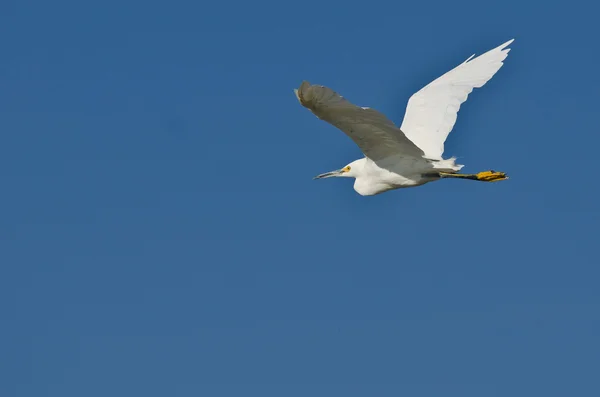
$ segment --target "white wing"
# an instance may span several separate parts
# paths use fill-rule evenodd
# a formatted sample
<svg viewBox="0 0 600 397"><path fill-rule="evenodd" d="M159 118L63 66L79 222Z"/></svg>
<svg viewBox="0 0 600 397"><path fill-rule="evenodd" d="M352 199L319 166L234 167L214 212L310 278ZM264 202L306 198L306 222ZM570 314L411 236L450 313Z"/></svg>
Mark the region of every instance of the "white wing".
<svg viewBox="0 0 600 397"><path fill-rule="evenodd" d="M421 158L425 153L406 137L398 127L383 114L373 109L360 107L353 104L334 91L324 86L314 85L304 81L295 92L298 99L302 105L310 110L319 118L337 127L352 139L366 156L375 161L396 155Z"/></svg>
<svg viewBox="0 0 600 397"><path fill-rule="evenodd" d="M482 87L501 67L510 50L504 48L512 43L513 39L492 50L487 52L476 58L472 56L463 63L435 80L411 96L408 102L403 122L400 128L410 140L425 152L426 157L434 159L440 159L444 150L444 142L455 124L460 106L467 98L474 88Z"/></svg>

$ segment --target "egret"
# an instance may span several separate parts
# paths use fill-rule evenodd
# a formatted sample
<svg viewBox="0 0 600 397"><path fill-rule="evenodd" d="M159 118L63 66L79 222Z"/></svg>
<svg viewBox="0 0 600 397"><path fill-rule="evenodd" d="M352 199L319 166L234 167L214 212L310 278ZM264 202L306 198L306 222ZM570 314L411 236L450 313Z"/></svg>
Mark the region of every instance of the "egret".
<svg viewBox="0 0 600 397"><path fill-rule="evenodd" d="M305 80L294 91L299 102L319 118L335 126L351 138L364 154L364 158L356 160L340 169L318 175L315 179L334 177L355 177L354 190L362 196L371 196L394 189L418 186L445 178L458 178L489 182L509 179L505 173L491 170L472 174L457 173L464 166L455 163L456 157L443 159L444 142L454 126L460 106L474 89L481 87L494 76L501 67L510 50L508 47L514 39L477 57L473 55L461 64L433 81L411 96L408 102L402 124L399 128L383 114L371 108L356 106L333 90L324 86L312 85Z"/></svg>

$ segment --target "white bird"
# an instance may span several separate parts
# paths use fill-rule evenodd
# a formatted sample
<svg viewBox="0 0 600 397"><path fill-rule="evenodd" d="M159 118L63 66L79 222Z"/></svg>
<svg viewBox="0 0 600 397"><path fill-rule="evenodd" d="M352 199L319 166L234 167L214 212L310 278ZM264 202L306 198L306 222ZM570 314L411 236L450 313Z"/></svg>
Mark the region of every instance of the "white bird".
<svg viewBox="0 0 600 397"><path fill-rule="evenodd" d="M443 159L444 143L455 123L460 106L467 98L474 88L482 87L501 67L510 50L506 48L514 39L477 57L473 55L461 64L430 83L410 97L400 129L383 114L373 109L356 106L329 88L304 82L294 91L301 104L312 111L317 117L335 126L346 134L358 145L365 157L355 161L338 170L318 175L315 179L334 177L355 177L354 190L363 196L374 195L393 189L417 186L444 178L461 178L489 182L509 179L504 172L486 171L475 174L458 174L463 165L455 164L456 157Z"/></svg>

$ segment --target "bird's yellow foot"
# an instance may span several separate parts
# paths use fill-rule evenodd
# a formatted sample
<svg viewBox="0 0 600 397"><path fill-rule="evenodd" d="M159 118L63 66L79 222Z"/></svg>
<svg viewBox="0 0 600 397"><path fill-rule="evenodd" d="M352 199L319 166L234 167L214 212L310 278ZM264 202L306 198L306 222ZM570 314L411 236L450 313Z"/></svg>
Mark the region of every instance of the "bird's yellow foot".
<svg viewBox="0 0 600 397"><path fill-rule="evenodd" d="M505 173L501 172L496 172L492 170L488 171L479 172L477 175L476 173L477 180L481 181L490 182L494 182L502 180L508 179L508 177Z"/></svg>
<svg viewBox="0 0 600 397"><path fill-rule="evenodd" d="M484 171L477 174L470 174L448 173L440 172L439 175L443 178L457 178L474 180L486 182L494 182L502 180L508 179L505 173L501 172L497 172L492 170L488 171Z"/></svg>

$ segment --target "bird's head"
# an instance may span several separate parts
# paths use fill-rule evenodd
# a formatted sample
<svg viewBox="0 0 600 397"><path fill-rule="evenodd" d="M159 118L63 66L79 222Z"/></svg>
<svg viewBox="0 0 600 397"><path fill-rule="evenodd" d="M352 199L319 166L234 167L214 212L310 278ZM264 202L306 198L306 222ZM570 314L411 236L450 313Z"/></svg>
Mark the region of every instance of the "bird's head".
<svg viewBox="0 0 600 397"><path fill-rule="evenodd" d="M359 174L362 167L362 158L361 160L357 160L349 164L342 168L337 170L324 173L316 176L314 179L320 179L334 177L352 177L356 178Z"/></svg>

